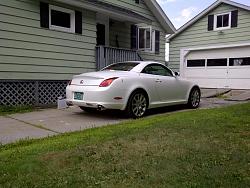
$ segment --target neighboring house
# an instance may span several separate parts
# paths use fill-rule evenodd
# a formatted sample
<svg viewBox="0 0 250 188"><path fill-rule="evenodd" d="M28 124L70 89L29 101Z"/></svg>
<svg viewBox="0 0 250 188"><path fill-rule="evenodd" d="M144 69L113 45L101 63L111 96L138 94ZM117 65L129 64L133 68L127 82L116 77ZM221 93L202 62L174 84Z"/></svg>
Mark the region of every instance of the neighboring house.
<svg viewBox="0 0 250 188"><path fill-rule="evenodd" d="M55 103L59 95L64 96L66 84L74 75L99 69L108 64L120 61L135 60L154 60L165 63L165 34L174 34L175 28L155 0L41 0L0 0L0 7L0 105L35 104L39 105Z"/></svg>
<svg viewBox="0 0 250 188"><path fill-rule="evenodd" d="M225 88L246 89L250 89L250 7L227 0L219 0L198 15L182 27L173 35L168 38L170 45L170 61L169 65L176 70L180 70L180 73L183 77L196 82L202 87L211 88Z"/></svg>

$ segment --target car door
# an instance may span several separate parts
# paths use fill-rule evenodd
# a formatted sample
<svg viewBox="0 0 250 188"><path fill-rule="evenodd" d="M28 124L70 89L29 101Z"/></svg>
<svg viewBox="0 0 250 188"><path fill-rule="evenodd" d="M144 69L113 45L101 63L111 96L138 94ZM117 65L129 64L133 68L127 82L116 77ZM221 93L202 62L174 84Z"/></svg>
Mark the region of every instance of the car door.
<svg viewBox="0 0 250 188"><path fill-rule="evenodd" d="M149 74L141 72L140 76L141 78L141 83L143 83L143 84L147 90L148 93L150 97L149 96L150 100L150 103L157 104L155 103L160 103L161 101L161 99L159 95L159 92L156 92L157 88L157 86L155 81L156 81L158 76L157 75Z"/></svg>
<svg viewBox="0 0 250 188"><path fill-rule="evenodd" d="M171 70L164 66L159 64L151 64L147 66L146 66L142 72L146 74L153 75L154 75L154 79L156 91L162 102L166 103L183 100L186 93L184 90L185 90L182 85L181 81L176 78Z"/></svg>

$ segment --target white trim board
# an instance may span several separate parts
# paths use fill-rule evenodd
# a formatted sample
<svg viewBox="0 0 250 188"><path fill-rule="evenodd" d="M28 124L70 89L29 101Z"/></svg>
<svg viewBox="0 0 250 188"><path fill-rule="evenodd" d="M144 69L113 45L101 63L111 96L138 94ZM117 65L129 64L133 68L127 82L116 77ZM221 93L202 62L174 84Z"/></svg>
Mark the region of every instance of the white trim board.
<svg viewBox="0 0 250 188"><path fill-rule="evenodd" d="M176 29L170 20L162 9L160 5L158 4L156 0L144 0L145 3L150 9L154 15L158 20L167 33L168 34L172 34L176 32Z"/></svg>
<svg viewBox="0 0 250 188"><path fill-rule="evenodd" d="M49 29L54 30L66 32L75 33L75 11L70 9L65 8L53 5L50 4L49 7ZM63 27L55 25L52 25L51 20L52 20L51 13L52 10L63 12L69 14L70 14L70 28Z"/></svg>
<svg viewBox="0 0 250 188"><path fill-rule="evenodd" d="M219 31L224 30L232 28L231 27L232 13L230 12L226 12L222 13L216 14L214 16L214 31ZM219 16L226 16L224 15L228 15L228 26L225 27L221 26L223 27L217 27L218 17ZM222 18L222 25L224 21Z"/></svg>

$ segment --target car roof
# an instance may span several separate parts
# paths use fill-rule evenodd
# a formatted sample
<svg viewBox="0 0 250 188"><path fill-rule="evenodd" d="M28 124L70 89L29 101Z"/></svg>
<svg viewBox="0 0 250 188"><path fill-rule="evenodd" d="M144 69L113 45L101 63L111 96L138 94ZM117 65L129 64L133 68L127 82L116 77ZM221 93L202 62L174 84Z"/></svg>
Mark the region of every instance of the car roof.
<svg viewBox="0 0 250 188"><path fill-rule="evenodd" d="M145 66L149 64L158 64L165 65L159 62L153 61L127 61L125 62L118 62L121 63L138 63Z"/></svg>
<svg viewBox="0 0 250 188"><path fill-rule="evenodd" d="M111 64L110 66L114 64L117 64L121 63L119 64L126 63L133 63L137 64L137 65L129 71L134 72L140 73L144 68L145 67L150 64L157 64L166 66L164 64L154 61L126 61L124 62L120 62Z"/></svg>
<svg viewBox="0 0 250 188"><path fill-rule="evenodd" d="M150 64L157 64L164 65L164 64L154 61L127 61L130 63L134 63L132 62L136 63L140 63L132 69L131 70L131 71L136 72L140 72L144 69L143 68ZM127 62L122 62L125 63Z"/></svg>

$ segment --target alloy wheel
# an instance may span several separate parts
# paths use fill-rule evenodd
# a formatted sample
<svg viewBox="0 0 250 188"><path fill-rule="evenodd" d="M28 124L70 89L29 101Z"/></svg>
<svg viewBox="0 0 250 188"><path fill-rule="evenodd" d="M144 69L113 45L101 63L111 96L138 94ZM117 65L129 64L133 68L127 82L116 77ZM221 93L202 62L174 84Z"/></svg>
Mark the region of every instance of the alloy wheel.
<svg viewBox="0 0 250 188"><path fill-rule="evenodd" d="M199 106L200 100L200 94L199 90L195 89L196 90L193 90L191 97L191 103L192 107L194 107L195 108Z"/></svg>
<svg viewBox="0 0 250 188"><path fill-rule="evenodd" d="M145 114L147 107L147 100L143 93L139 93L135 94L131 102L131 107L132 113L133 113L135 117L141 117Z"/></svg>

